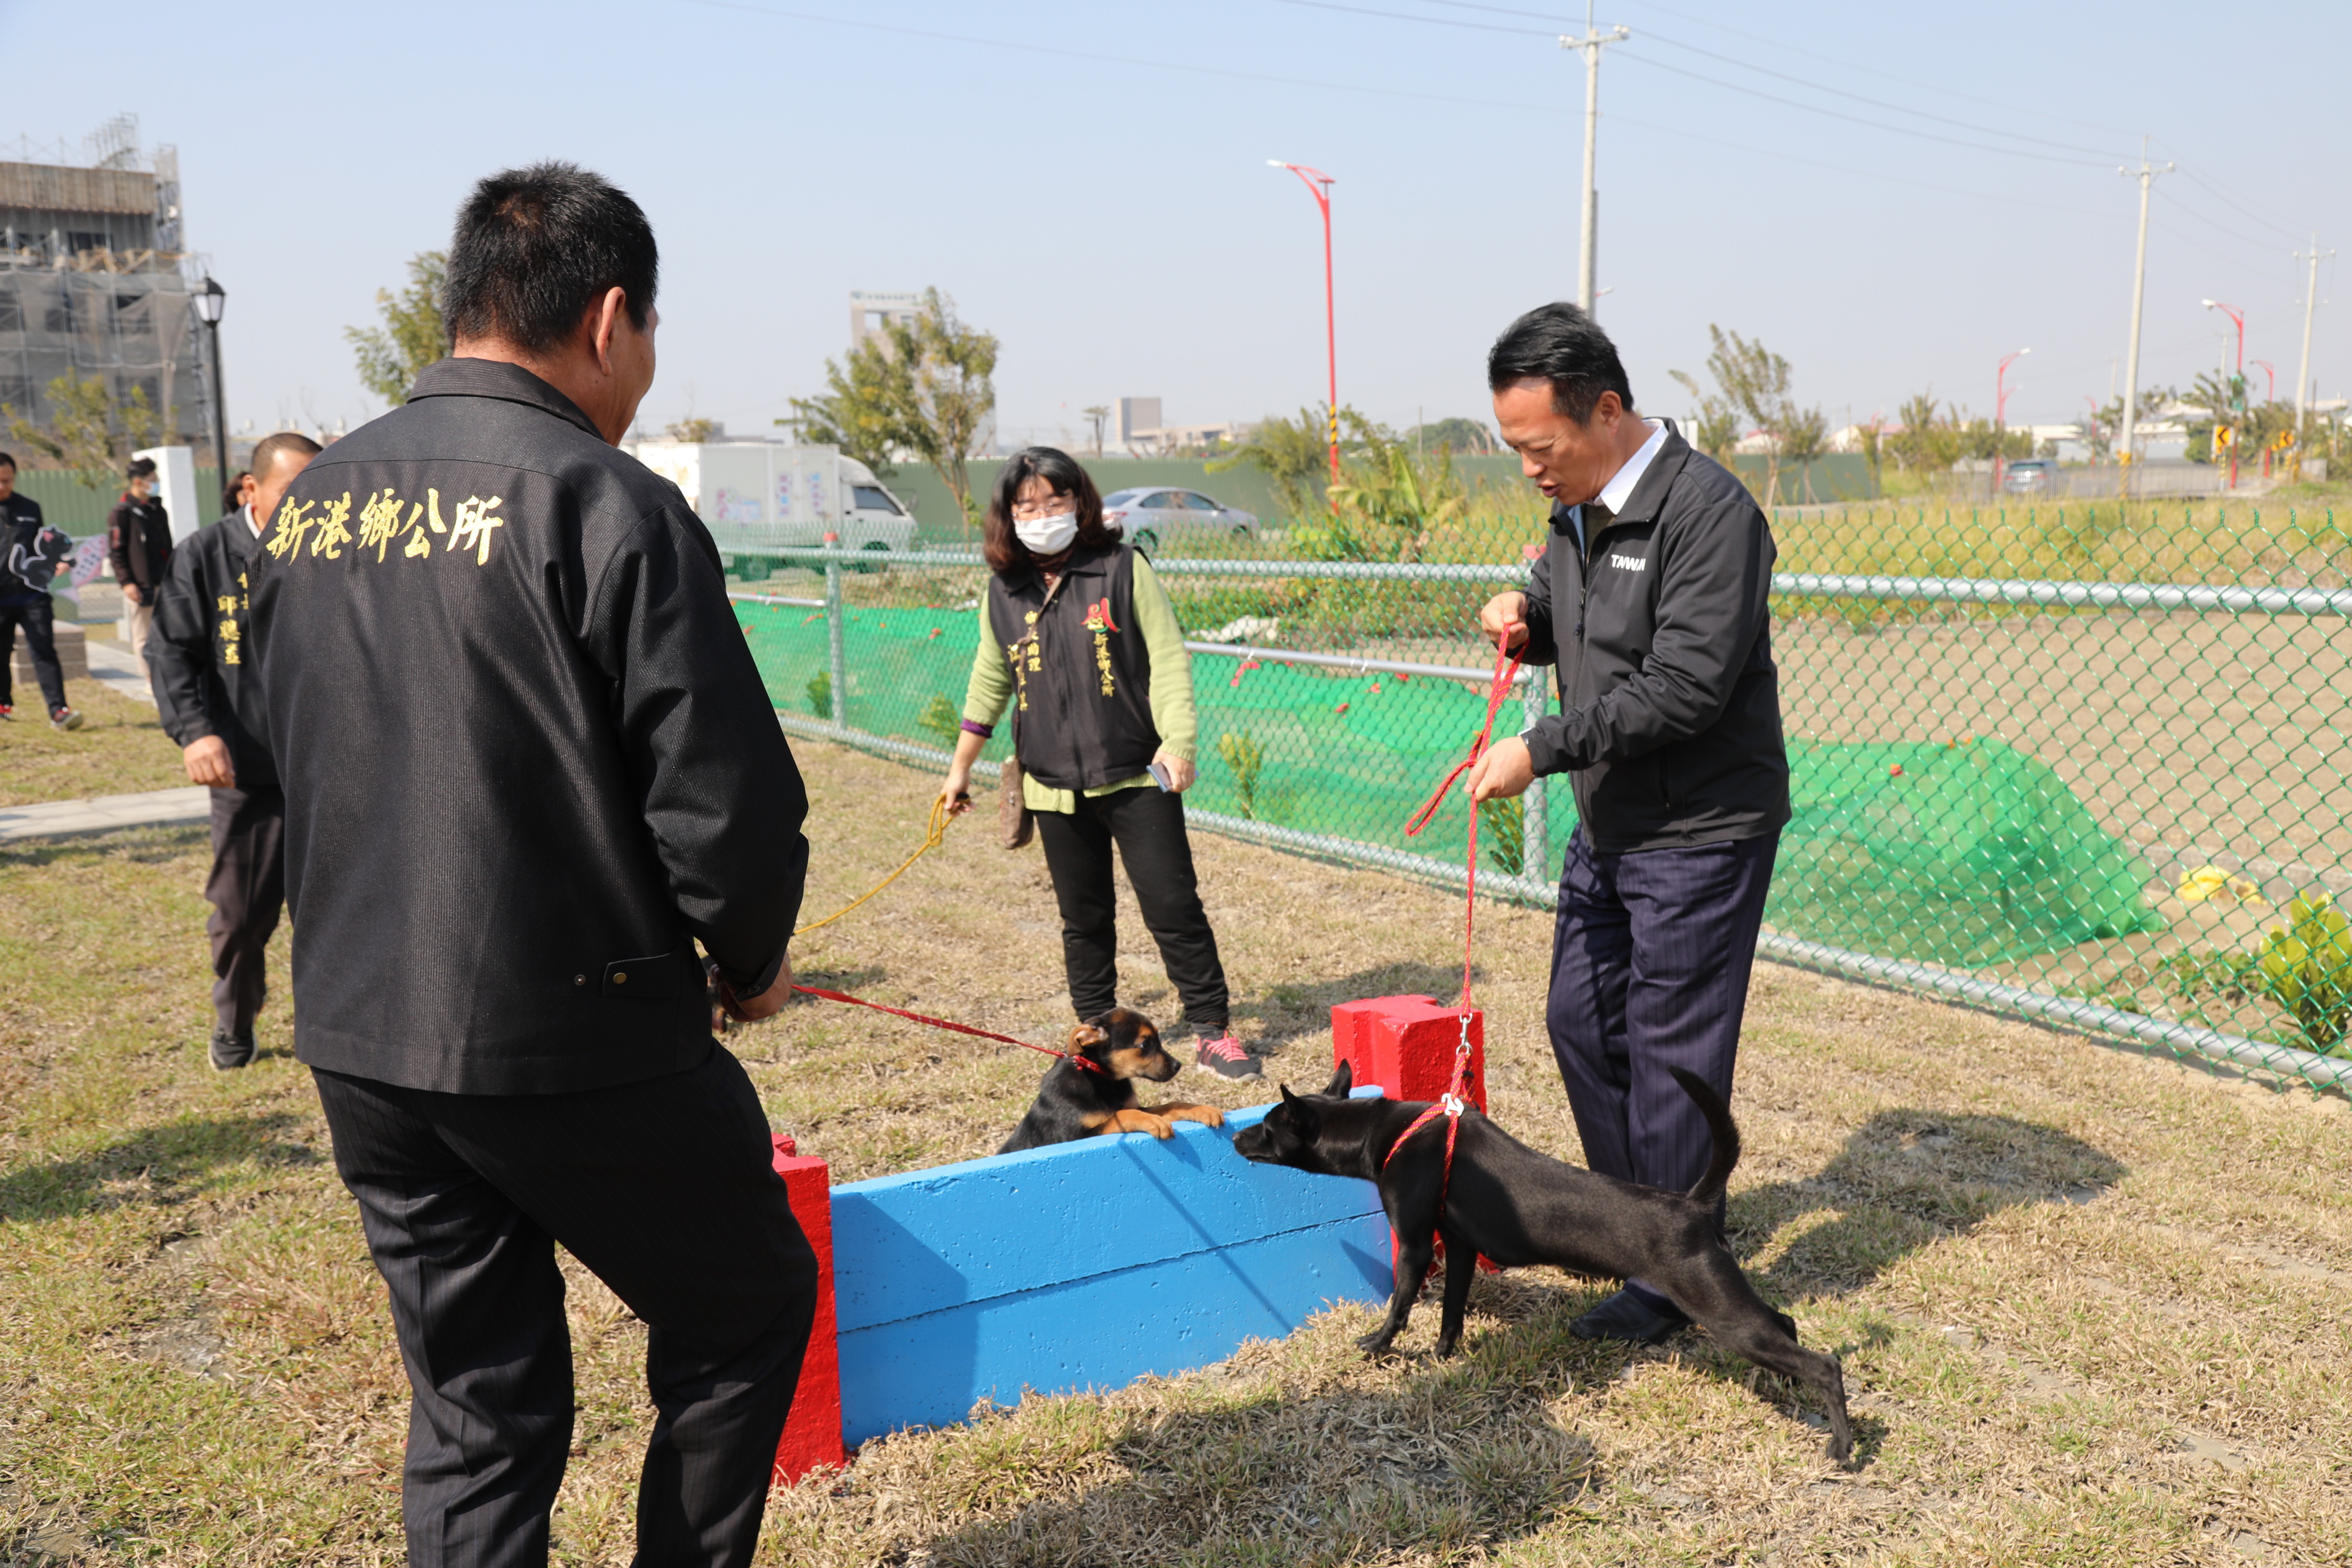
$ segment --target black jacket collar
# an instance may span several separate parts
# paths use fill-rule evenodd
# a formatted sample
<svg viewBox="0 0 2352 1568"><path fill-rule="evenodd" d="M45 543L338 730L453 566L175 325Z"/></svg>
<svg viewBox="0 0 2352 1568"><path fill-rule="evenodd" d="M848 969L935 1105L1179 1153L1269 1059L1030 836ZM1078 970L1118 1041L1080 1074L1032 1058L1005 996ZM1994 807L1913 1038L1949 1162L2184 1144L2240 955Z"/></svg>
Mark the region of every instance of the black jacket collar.
<svg viewBox="0 0 2352 1568"><path fill-rule="evenodd" d="M504 362L468 358L446 358L422 370L407 396L410 402L436 395L492 398L535 407L571 423L602 441L604 436L576 405L548 383L522 367Z"/></svg>
<svg viewBox="0 0 2352 1568"><path fill-rule="evenodd" d="M1120 546L1115 544L1104 549L1074 549L1060 574L1066 577L1108 575L1118 556ZM1025 560L1005 574L1008 587L1021 587L1044 581L1033 560Z"/></svg>
<svg viewBox="0 0 2352 1568"><path fill-rule="evenodd" d="M1688 459L1692 449L1669 417L1659 420L1665 435L1663 445L1627 499L1626 506L1612 517L1611 526L1626 522L1654 521L1666 493ZM1550 516L1551 526L1557 531L1573 535L1569 521L1571 506L1555 501Z"/></svg>

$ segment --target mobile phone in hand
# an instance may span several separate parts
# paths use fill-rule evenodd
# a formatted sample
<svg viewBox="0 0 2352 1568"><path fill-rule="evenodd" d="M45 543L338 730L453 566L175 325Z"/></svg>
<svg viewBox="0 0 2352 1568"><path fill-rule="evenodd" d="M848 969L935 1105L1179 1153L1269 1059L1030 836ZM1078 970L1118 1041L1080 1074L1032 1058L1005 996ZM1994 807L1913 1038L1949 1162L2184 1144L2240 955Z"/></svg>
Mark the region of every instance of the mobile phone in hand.
<svg viewBox="0 0 2352 1568"><path fill-rule="evenodd" d="M1172 791L1171 778L1169 772L1164 764L1156 760L1148 766L1148 771L1161 792L1166 793Z"/></svg>

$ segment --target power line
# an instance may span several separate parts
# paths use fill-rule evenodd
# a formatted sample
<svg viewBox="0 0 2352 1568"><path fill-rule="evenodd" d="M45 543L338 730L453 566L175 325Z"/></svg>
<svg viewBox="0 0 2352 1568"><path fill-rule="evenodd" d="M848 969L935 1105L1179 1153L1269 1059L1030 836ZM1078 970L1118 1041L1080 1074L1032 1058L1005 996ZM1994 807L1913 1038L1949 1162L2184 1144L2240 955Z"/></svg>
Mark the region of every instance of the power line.
<svg viewBox="0 0 2352 1568"><path fill-rule="evenodd" d="M2115 134L2114 128L2001 101L1799 47L1771 37L1747 32L1708 17L1681 12L1653 0L1631 0L1634 4L1663 14L1804 58L1906 86L1919 88L1983 106L2094 131ZM1551 21L1549 14L1458 0L1421 0L1423 4Z"/></svg>
<svg viewBox="0 0 2352 1568"><path fill-rule="evenodd" d="M1827 171L1930 191L1996 203L2011 207L2027 207L2080 217L2099 217L2081 206L2022 200L2008 195L1970 190L1761 148L1752 142L1738 142L1688 131L1685 128L1651 122L1612 112L1610 118L1618 124L1750 153L1763 153L1777 162L1801 164Z"/></svg>
<svg viewBox="0 0 2352 1568"><path fill-rule="evenodd" d="M2027 135L1872 98L1706 49L1650 30L1644 37L1715 61L1882 110L1912 116L1981 134L2010 139L2089 155L2104 163L2116 155L2111 152ZM1423 16L1341 3L1338 0L1277 0L1281 5L1477 31L1519 36L1532 35L1535 30ZM1730 83L1716 82L1735 90L1762 93ZM1794 104L1819 112L1830 112L1811 105ZM1774 102L1795 103L1792 100L1772 99ZM2004 148L1987 148L1991 151L2013 152ZM1702 80L1715 81L1712 78L1697 77Z"/></svg>
<svg viewBox="0 0 2352 1568"><path fill-rule="evenodd" d="M2291 241L2300 243L2301 235L2252 212L2202 179L2192 170L2182 170L2187 176L2202 190L2245 217L2270 229Z"/></svg>
<svg viewBox="0 0 2352 1568"><path fill-rule="evenodd" d="M1637 54L1626 58L1649 68L1682 76L1723 89L1850 123L1979 151L2078 167L2103 167L2107 160L2070 157L1975 142L1917 129L1874 121L1790 99L1671 65Z"/></svg>

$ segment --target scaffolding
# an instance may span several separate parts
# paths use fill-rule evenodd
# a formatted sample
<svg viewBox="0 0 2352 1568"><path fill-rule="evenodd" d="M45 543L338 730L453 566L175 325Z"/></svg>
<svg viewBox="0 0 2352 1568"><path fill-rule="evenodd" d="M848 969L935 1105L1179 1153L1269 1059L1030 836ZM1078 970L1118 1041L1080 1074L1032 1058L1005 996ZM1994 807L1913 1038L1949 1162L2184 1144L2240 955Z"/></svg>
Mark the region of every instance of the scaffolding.
<svg viewBox="0 0 2352 1568"><path fill-rule="evenodd" d="M155 417L158 444L201 444L211 426L212 390L190 295L207 260L185 250L176 150L169 144L142 150L136 116L122 113L98 129L79 148L24 140L0 147L0 405L36 426L50 420L49 383L70 371L100 380L118 405L142 394Z"/></svg>

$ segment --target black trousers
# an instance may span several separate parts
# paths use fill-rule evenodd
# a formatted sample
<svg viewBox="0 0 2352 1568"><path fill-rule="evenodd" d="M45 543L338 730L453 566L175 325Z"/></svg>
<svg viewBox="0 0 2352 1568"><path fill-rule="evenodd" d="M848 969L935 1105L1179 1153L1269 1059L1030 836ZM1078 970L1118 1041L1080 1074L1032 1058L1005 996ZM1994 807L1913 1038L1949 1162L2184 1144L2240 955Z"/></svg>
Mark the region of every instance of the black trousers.
<svg viewBox="0 0 2352 1568"><path fill-rule="evenodd" d="M1114 843L1191 1027L1213 1036L1224 1034L1228 1022L1228 992L1216 942L1200 898L1180 795L1148 787L1122 789L1097 797L1078 796L1075 813L1040 812L1034 816L1062 919L1066 969L1072 1005L1082 1021L1117 1005L1117 939L1112 855Z"/></svg>
<svg viewBox="0 0 2352 1568"><path fill-rule="evenodd" d="M1591 1169L1619 1178L1681 1192L1703 1176L1712 1155L1712 1134L1702 1114L1666 1070L1678 1065L1706 1081L1729 1103L1739 1032L1779 836L1700 847L1612 854L1597 852L1580 826L1567 849L1559 896L1548 1016L1551 1043Z"/></svg>
<svg viewBox="0 0 2352 1568"><path fill-rule="evenodd" d="M386 1284L413 1396L403 1493L411 1568L499 1568L547 1562L550 1511L565 1468L574 1416L571 1349L554 1247L559 1241L650 1326L646 1382L657 1414L640 1478L635 1563L646 1568L749 1563L756 1543L772 1466L814 1317L816 1259L791 1210L758 1097L737 1058L716 1045L703 1065L687 1072L574 1094L495 1097L433 1093L313 1069L341 1176L358 1202L373 1257Z"/></svg>
<svg viewBox="0 0 2352 1568"><path fill-rule="evenodd" d="M13 706L13 652L16 631L21 627L41 691L51 713L67 705L64 679L54 640L54 603L46 593L37 600L16 605L0 605L0 706Z"/></svg>
<svg viewBox="0 0 2352 1568"><path fill-rule="evenodd" d="M205 895L215 910L207 921L215 976L213 994L218 1029L234 1032L249 1029L266 999L265 952L284 909L283 795L276 786L248 791L215 787L211 793L211 837L215 858Z"/></svg>

